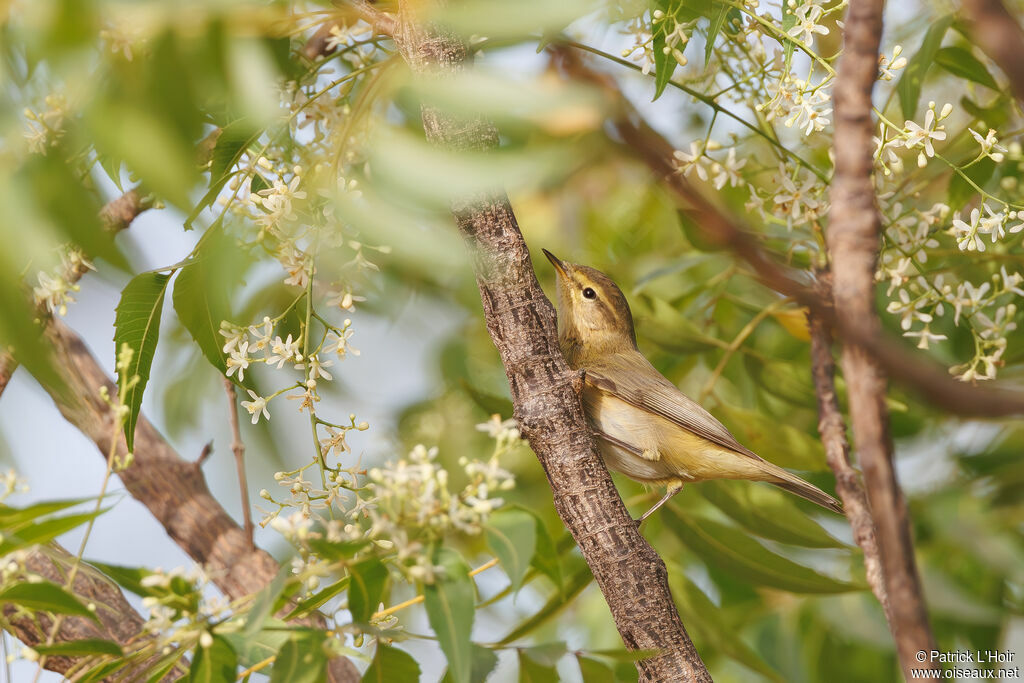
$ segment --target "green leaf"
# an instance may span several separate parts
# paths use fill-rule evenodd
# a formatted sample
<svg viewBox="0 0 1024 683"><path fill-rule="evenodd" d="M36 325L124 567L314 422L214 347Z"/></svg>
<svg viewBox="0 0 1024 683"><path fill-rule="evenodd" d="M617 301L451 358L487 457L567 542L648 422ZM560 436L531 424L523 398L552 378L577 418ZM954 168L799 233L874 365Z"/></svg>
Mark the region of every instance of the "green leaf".
<svg viewBox="0 0 1024 683"><path fill-rule="evenodd" d="M453 683L468 683L471 679L471 661L470 637L475 613L475 587L468 573L469 567L458 553L447 548L440 547L435 552L433 562L443 570L433 584L426 584L423 591L425 607L430 625L436 634L440 645L448 661L448 667Z"/></svg>
<svg viewBox="0 0 1024 683"><path fill-rule="evenodd" d="M95 512L81 513L52 518L39 522L22 526L14 532L6 533L0 541L0 557L17 549L34 545L44 544L65 533L94 519L105 512L110 508L106 508Z"/></svg>
<svg viewBox="0 0 1024 683"><path fill-rule="evenodd" d="M660 26L655 26L652 45L655 73L655 91L652 101L657 100L662 94L670 81L678 63L671 54L665 54L665 41L664 28Z"/></svg>
<svg viewBox="0 0 1024 683"><path fill-rule="evenodd" d="M259 136L259 131L246 119L238 119L223 127L218 137L213 150L210 163L210 187L222 187L230 177L229 173L242 154Z"/></svg>
<svg viewBox="0 0 1024 683"><path fill-rule="evenodd" d="M519 683L550 683L560 681L555 667L539 662L528 656L524 650L518 650L519 674Z"/></svg>
<svg viewBox="0 0 1024 683"><path fill-rule="evenodd" d="M954 171L950 178L947 203L955 211L960 211L978 191L962 176ZM982 188L987 183L994 173L997 165L990 157L985 157L962 172L976 185Z"/></svg>
<svg viewBox="0 0 1024 683"><path fill-rule="evenodd" d="M158 683L164 680L171 670L181 661L185 654L186 650L180 647L176 647L168 654L161 658L148 669L149 674L146 683Z"/></svg>
<svg viewBox="0 0 1024 683"><path fill-rule="evenodd" d="M750 531L764 538L784 543L807 547L828 548L846 548L845 544L833 537L797 507L793 496L779 489L767 486L751 485L745 482L707 481L695 487L703 496L727 515Z"/></svg>
<svg viewBox="0 0 1024 683"><path fill-rule="evenodd" d="M999 86L982 62L981 62L967 49L955 46L949 46L939 49L935 55L935 63L954 75L964 78L985 86L993 90L999 90Z"/></svg>
<svg viewBox="0 0 1024 683"><path fill-rule="evenodd" d="M287 582L291 575L290 567L282 567L271 582L258 592L254 600L242 631L243 636L251 637L263 629L265 623L274 610L274 605L284 589Z"/></svg>
<svg viewBox="0 0 1024 683"><path fill-rule="evenodd" d="M420 666L412 656L397 648L378 643L377 650L369 667L362 676L363 683L389 683L403 681L419 681L421 674Z"/></svg>
<svg viewBox="0 0 1024 683"><path fill-rule="evenodd" d="M269 683L320 683L325 680L328 660L323 648L325 636L321 631L304 631L293 635L285 642L277 653Z"/></svg>
<svg viewBox="0 0 1024 683"><path fill-rule="evenodd" d="M723 404L715 409L716 416L721 419L741 443L771 462L785 468L808 471L827 471L827 466L821 442L805 433L768 415Z"/></svg>
<svg viewBox="0 0 1024 683"><path fill-rule="evenodd" d="M510 507L501 509L492 514L485 529L488 546L499 560L515 590L521 586L523 578L535 553L536 547L537 520L532 514L520 508Z"/></svg>
<svg viewBox="0 0 1024 683"><path fill-rule="evenodd" d="M210 647L206 648L201 645L197 645L194 651L194 655L187 681L191 683L231 683L236 680L237 662L237 656L232 646L223 636L213 635Z"/></svg>
<svg viewBox="0 0 1024 683"><path fill-rule="evenodd" d="M487 678L497 665L498 660L494 651L486 647L475 644L471 644L471 666L470 683L485 683ZM453 679L451 675L451 671L447 670L441 680L441 683L452 683Z"/></svg>
<svg viewBox="0 0 1024 683"><path fill-rule="evenodd" d="M89 563L96 568L124 589L139 596L144 597L152 595L152 591L141 584L142 579L154 573L146 569L113 565L93 561Z"/></svg>
<svg viewBox="0 0 1024 683"><path fill-rule="evenodd" d="M265 189L269 189L270 186L264 178L258 173L254 173L250 182L250 193L257 193Z"/></svg>
<svg viewBox="0 0 1024 683"><path fill-rule="evenodd" d="M346 576L339 580L322 589L312 596L300 601L293 611L288 614L283 621L288 621L305 616L319 609L331 599L342 593L347 587L352 577Z"/></svg>
<svg viewBox="0 0 1024 683"><path fill-rule="evenodd" d="M689 514L684 518L666 505L662 510L666 511L664 522L693 553L707 563L723 570L742 580L761 585L797 593L825 594L861 590L862 586L843 582L824 575L772 552L736 528L725 525L705 517Z"/></svg>
<svg viewBox="0 0 1024 683"><path fill-rule="evenodd" d="M497 643L504 646L528 634L554 616L570 604L575 597L592 581L593 577L588 567L584 565L575 573L570 576L563 591L554 593L541 609L514 628Z"/></svg>
<svg viewBox="0 0 1024 683"><path fill-rule="evenodd" d="M705 68L707 67L714 49L714 43L717 36L733 9L732 7L724 3L718 3L708 27L705 48Z"/></svg>
<svg viewBox="0 0 1024 683"><path fill-rule="evenodd" d="M222 351L224 338L220 333L221 322L232 318L229 294L237 287L248 265L248 259L236 246L232 237L226 234L221 223L217 221L204 235L193 260L183 267L177 279L172 296L173 305L180 321L195 341L208 361L224 375L228 369Z"/></svg>
<svg viewBox="0 0 1024 683"><path fill-rule="evenodd" d="M56 584L44 581L36 583L23 583L15 584L0 592L0 603L6 603L34 611L43 611L59 614L63 614L88 618L99 623L97 616L78 600L79 599Z"/></svg>
<svg viewBox="0 0 1024 683"><path fill-rule="evenodd" d="M686 576L683 568L676 565L671 565L670 580L672 584L672 592L679 609L680 614L695 639L705 646L709 646L771 680L780 682L784 679L772 668L740 638L736 637L738 625L727 622L723 614L723 610L717 606L692 582Z"/></svg>
<svg viewBox="0 0 1024 683"><path fill-rule="evenodd" d="M563 581L561 556L546 526L541 518L535 515L535 526L536 548L530 565L551 580L560 593L563 589Z"/></svg>
<svg viewBox="0 0 1024 683"><path fill-rule="evenodd" d="M614 681L614 675L612 669L602 662L597 660L577 655L577 661L579 665L582 678L584 683L606 683L609 681Z"/></svg>
<svg viewBox="0 0 1024 683"><path fill-rule="evenodd" d="M930 25L919 49L910 59L896 87L899 97L904 118L913 119L916 112L925 74L933 62L947 30L953 22L954 16L950 14L939 19Z"/></svg>
<svg viewBox="0 0 1024 683"><path fill-rule="evenodd" d="M120 301L116 309L115 328L115 354L119 355L123 345L130 347L134 352L127 371L118 371L118 387L125 397L125 404L129 410L124 426L124 431L128 450L133 451L134 433L140 410L144 391L149 378L151 367L159 337L159 328L164 297L170 276L159 273L143 273L133 278L122 291Z"/></svg>
<svg viewBox="0 0 1024 683"><path fill-rule="evenodd" d="M248 667L276 655L293 633L285 622L275 618L265 620L263 630L254 635L247 636L239 632L225 634L225 638L230 642L237 654L240 665Z"/></svg>
<svg viewBox="0 0 1024 683"><path fill-rule="evenodd" d="M32 648L41 655L76 657L80 656L105 655L120 657L124 654L121 647L118 643L108 640L96 638L88 638L77 640L61 642L50 645L37 645Z"/></svg>
<svg viewBox="0 0 1024 683"><path fill-rule="evenodd" d="M378 558L369 558L349 566L351 579L348 594L348 603L354 624L368 624L372 615L381 601L388 576L388 570Z"/></svg>
<svg viewBox="0 0 1024 683"><path fill-rule="evenodd" d="M782 9L783 14L782 21L782 30L787 37L782 39L784 50L784 72L789 73L795 48L795 43L792 39L788 37L788 32L796 25L796 16L794 12L795 7L791 7L788 2L782 2Z"/></svg>
<svg viewBox="0 0 1024 683"><path fill-rule="evenodd" d="M984 107L965 96L960 98L960 105L973 116L988 127L998 129L1002 127L1008 119L1010 108L1006 106L1006 97L1002 94L986 107Z"/></svg>
<svg viewBox="0 0 1024 683"><path fill-rule="evenodd" d="M0 530L16 530L23 525L43 516L94 500L93 498L79 498L40 502L23 508L11 507L0 504Z"/></svg>

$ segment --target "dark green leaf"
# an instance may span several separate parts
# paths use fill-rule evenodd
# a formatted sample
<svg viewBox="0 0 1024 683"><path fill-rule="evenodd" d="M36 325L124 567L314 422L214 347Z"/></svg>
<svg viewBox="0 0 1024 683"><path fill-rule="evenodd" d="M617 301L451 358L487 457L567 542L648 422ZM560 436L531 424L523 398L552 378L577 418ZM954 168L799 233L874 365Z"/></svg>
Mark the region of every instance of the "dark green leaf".
<svg viewBox="0 0 1024 683"><path fill-rule="evenodd" d="M41 655L54 656L66 656L71 657L97 655L107 655L117 657L123 656L123 650L118 643L104 639L94 638L61 642L50 645L45 644L33 646L34 650Z"/></svg>
<svg viewBox="0 0 1024 683"><path fill-rule="evenodd" d="M238 656L239 664L247 667L252 666L276 654L281 649L292 634L288 629L288 624L276 618L270 618L265 621L263 630L252 636L246 636L239 632L225 634L225 638L230 642Z"/></svg>
<svg viewBox="0 0 1024 683"><path fill-rule="evenodd" d="M250 193L257 193L265 189L269 189L269 185L263 177L258 173L254 173L250 183Z"/></svg>
<svg viewBox="0 0 1024 683"><path fill-rule="evenodd" d="M210 647L196 646L188 678L188 683L231 683L236 680L237 656L232 646L223 636L213 635Z"/></svg>
<svg viewBox="0 0 1024 683"><path fill-rule="evenodd" d="M435 578L435 582L424 586L424 601L429 623L436 634L442 650L447 658L449 672L453 683L468 683L471 679L471 661L470 636L475 613L475 587L468 573L469 567L457 552L444 547L436 549L433 560L435 565L441 567L442 573Z"/></svg>
<svg viewBox="0 0 1024 683"><path fill-rule="evenodd" d="M910 59L897 85L897 89L903 115L907 119L914 119L925 75L928 69L934 61L946 32L952 23L954 16L950 14L939 19L930 25L919 49Z"/></svg>
<svg viewBox="0 0 1024 683"><path fill-rule="evenodd" d="M152 572L143 568L126 567L91 561L89 563L123 588L134 594L144 597L150 596L153 592L141 584L142 579L152 574Z"/></svg>
<svg viewBox="0 0 1024 683"><path fill-rule="evenodd" d="M695 487L702 495L731 518L755 534L775 541L807 547L830 548L843 548L845 544L834 538L798 508L792 495L774 487L751 485L745 482L709 481Z"/></svg>
<svg viewBox="0 0 1024 683"><path fill-rule="evenodd" d="M125 396L125 404L129 410L124 426L124 430L128 451L133 450L134 433L159 336L159 328L164 298L170 276L159 273L143 273L133 278L122 291L120 301L116 309L115 330L115 354L119 355L125 344L134 351L128 371L118 371L118 386ZM136 376L138 381L129 386Z"/></svg>
<svg viewBox="0 0 1024 683"><path fill-rule="evenodd" d="M35 583L23 583L15 584L0 592L0 603L6 603L34 611L43 611L60 614L83 617L99 622L98 617L74 596L61 587L46 581Z"/></svg>
<svg viewBox="0 0 1024 683"><path fill-rule="evenodd" d="M939 49L935 55L935 62L952 74L972 81L985 86L993 90L998 90L999 86L982 62L981 62L967 49L955 46L949 46Z"/></svg>
<svg viewBox="0 0 1024 683"><path fill-rule="evenodd" d="M406 681L419 681L421 673L420 666L412 656L397 648L379 643L373 660L361 679L365 683L388 683Z"/></svg>
<svg viewBox="0 0 1024 683"><path fill-rule="evenodd" d="M381 601L388 576L388 570L378 558L369 558L349 566L351 580L348 593L348 603L354 624L368 624Z"/></svg>
<svg viewBox="0 0 1024 683"><path fill-rule="evenodd" d="M294 634L285 642L277 653L269 683L320 683L326 679L326 671L328 660L323 648L324 634L320 632L309 631Z"/></svg>
<svg viewBox="0 0 1024 683"><path fill-rule="evenodd" d="M162 657L148 669L149 676L146 683L158 683L164 680L170 672L182 659L187 651L182 648L176 647L168 654Z"/></svg>
<svg viewBox="0 0 1024 683"><path fill-rule="evenodd" d="M519 588L536 550L536 532L537 520L532 514L522 509L512 507L501 509L492 514L485 529L488 546L499 560L515 591Z"/></svg>
<svg viewBox="0 0 1024 683"><path fill-rule="evenodd" d="M498 644L504 645L514 641L528 634L569 605L572 601L593 579L590 569L584 565L575 573L570 576L563 591L554 593L540 610L526 619L500 640Z"/></svg>
<svg viewBox="0 0 1024 683"><path fill-rule="evenodd" d="M717 567L741 579L752 583L797 593L835 593L860 590L861 586L840 581L824 575L772 552L739 530L704 517L690 514L683 517L669 507L664 506L664 522L693 553L707 563Z"/></svg>
<svg viewBox="0 0 1024 683"><path fill-rule="evenodd" d="M1004 125L1008 119L1009 113L1009 107L1006 106L1005 95L1002 94L986 107L982 106L965 96L960 98L960 105L975 118L982 122L985 126L998 129Z"/></svg>
<svg viewBox="0 0 1024 683"><path fill-rule="evenodd" d="M579 665L582 678L584 683L607 683L614 680L614 675L612 670L605 664L597 660L577 655L577 660Z"/></svg>

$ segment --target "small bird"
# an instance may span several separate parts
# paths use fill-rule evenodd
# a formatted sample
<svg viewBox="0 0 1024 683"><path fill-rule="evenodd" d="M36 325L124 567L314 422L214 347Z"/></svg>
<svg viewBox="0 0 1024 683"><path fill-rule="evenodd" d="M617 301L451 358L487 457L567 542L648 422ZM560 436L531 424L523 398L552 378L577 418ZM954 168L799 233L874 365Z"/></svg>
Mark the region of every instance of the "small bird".
<svg viewBox="0 0 1024 683"><path fill-rule="evenodd" d="M560 347L570 367L583 372L583 408L608 467L645 484L668 487L665 495L637 521L642 522L681 490L685 483L711 479L738 479L768 482L833 511L842 513L841 502L808 482L765 460L741 444L719 421L665 378L638 350L631 311L621 290L611 279L594 268L568 263L543 250L557 272L558 323Z"/></svg>

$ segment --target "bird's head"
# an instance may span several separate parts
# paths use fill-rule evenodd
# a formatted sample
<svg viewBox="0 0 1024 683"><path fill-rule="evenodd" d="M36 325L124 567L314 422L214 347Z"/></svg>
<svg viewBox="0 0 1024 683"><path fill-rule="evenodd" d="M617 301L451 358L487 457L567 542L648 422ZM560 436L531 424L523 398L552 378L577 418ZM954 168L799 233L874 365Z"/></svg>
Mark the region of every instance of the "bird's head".
<svg viewBox="0 0 1024 683"><path fill-rule="evenodd" d="M606 275L593 268L562 261L546 250L542 250L554 267L557 275L558 323L560 345L570 364L577 368L581 363L581 359L636 348L636 340L631 312L625 297L617 285Z"/></svg>

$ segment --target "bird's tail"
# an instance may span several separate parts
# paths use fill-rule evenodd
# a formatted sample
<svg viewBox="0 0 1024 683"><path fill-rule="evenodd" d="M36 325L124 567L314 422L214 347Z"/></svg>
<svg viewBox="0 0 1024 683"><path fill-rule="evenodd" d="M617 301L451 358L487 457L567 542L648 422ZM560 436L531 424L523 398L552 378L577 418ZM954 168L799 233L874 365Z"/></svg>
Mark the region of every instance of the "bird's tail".
<svg viewBox="0 0 1024 683"><path fill-rule="evenodd" d="M781 488L832 511L843 514L843 510L841 502L832 496L809 483L791 474L786 473L790 475L783 481L772 481L771 483Z"/></svg>

